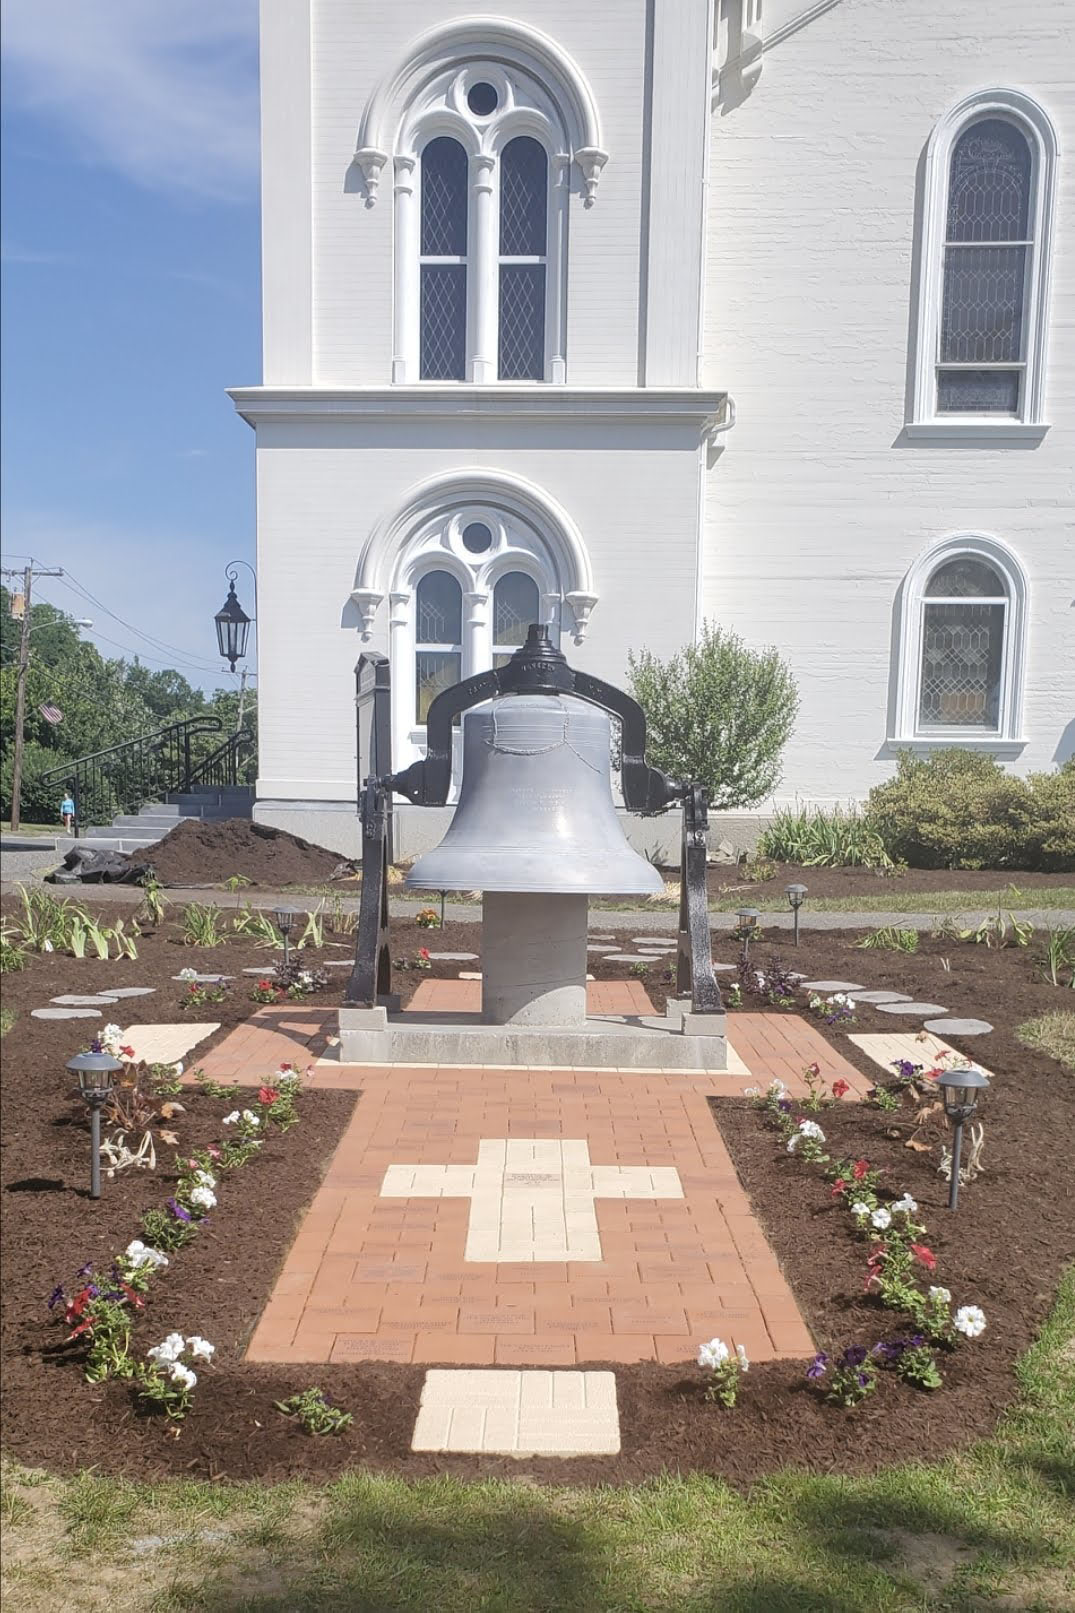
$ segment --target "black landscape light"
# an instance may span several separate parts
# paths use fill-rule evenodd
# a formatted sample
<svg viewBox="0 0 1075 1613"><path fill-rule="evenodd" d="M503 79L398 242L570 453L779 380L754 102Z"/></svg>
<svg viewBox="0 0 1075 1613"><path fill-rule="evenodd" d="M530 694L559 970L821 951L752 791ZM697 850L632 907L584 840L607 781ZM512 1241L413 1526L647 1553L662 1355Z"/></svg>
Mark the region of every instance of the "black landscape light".
<svg viewBox="0 0 1075 1613"><path fill-rule="evenodd" d="M742 945L741 957L745 962L749 955L749 946L751 938L756 936L760 914L759 909L748 907L741 907L737 912L737 929Z"/></svg>
<svg viewBox="0 0 1075 1613"><path fill-rule="evenodd" d="M284 951L284 969L289 968L290 954L289 937L294 927L297 916L297 910L291 907L284 906L274 909L274 918L283 939Z"/></svg>
<svg viewBox="0 0 1075 1613"><path fill-rule="evenodd" d="M100 1112L112 1093L114 1073L123 1068L122 1062L108 1052L81 1052L66 1063L66 1068L77 1075L81 1095L90 1108L91 1132L91 1182L90 1197L96 1199L100 1197Z"/></svg>
<svg viewBox="0 0 1075 1613"><path fill-rule="evenodd" d="M973 1119L978 1110L980 1098L991 1083L981 1071L971 1068L943 1070L936 1082L941 1087L945 1113L953 1126L953 1143L948 1208L953 1211L957 1208L963 1125L967 1121Z"/></svg>
<svg viewBox="0 0 1075 1613"><path fill-rule="evenodd" d="M234 673L236 661L245 657L250 620L237 599L234 576L229 572L229 592L224 604L216 614L215 621L218 646L221 656L229 661L230 669Z"/></svg>
<svg viewBox="0 0 1075 1613"><path fill-rule="evenodd" d="M799 910L807 896L807 887L800 883L790 883L784 889L793 913L793 926L794 944L797 948L799 944Z"/></svg>

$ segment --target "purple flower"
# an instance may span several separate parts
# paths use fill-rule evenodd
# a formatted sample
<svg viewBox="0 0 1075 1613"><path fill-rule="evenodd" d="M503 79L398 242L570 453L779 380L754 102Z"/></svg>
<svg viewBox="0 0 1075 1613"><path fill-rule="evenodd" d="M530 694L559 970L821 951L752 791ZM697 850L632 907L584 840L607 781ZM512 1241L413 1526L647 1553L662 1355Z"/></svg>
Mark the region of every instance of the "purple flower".
<svg viewBox="0 0 1075 1613"><path fill-rule="evenodd" d="M96 1284L91 1283L86 1286L85 1292L92 1298L99 1297L100 1291Z"/></svg>
<svg viewBox="0 0 1075 1613"><path fill-rule="evenodd" d="M792 1102L788 1099L780 1099L777 1106L783 1113L790 1113L792 1109Z"/></svg>
<svg viewBox="0 0 1075 1613"><path fill-rule="evenodd" d="M65 1301L65 1294L62 1285L57 1285L50 1295L47 1304L48 1311L52 1311L58 1305Z"/></svg>
<svg viewBox="0 0 1075 1613"><path fill-rule="evenodd" d="M108 1290L101 1296L107 1301L123 1301L126 1297L122 1290Z"/></svg>
<svg viewBox="0 0 1075 1613"><path fill-rule="evenodd" d="M866 1360L867 1350L862 1346L851 1346L844 1351L841 1364L845 1367L858 1367Z"/></svg>
<svg viewBox="0 0 1075 1613"><path fill-rule="evenodd" d="M89 1262L80 1267L76 1274L79 1277L85 1277L91 1275L93 1271L93 1262Z"/></svg>
<svg viewBox="0 0 1075 1613"><path fill-rule="evenodd" d="M860 1387L866 1388L870 1383L869 1375L863 1372L856 1373L856 1381Z"/></svg>
<svg viewBox="0 0 1075 1613"><path fill-rule="evenodd" d="M906 1081L911 1081L921 1067L909 1060L903 1059L899 1059L893 1062L893 1066L896 1070L900 1078Z"/></svg>
<svg viewBox="0 0 1075 1613"><path fill-rule="evenodd" d="M907 1340L897 1339L890 1341L881 1341L875 1346L874 1353L886 1361L896 1361L901 1357L907 1347Z"/></svg>
<svg viewBox="0 0 1075 1613"><path fill-rule="evenodd" d="M191 1213L174 1198L167 1199L167 1205L175 1217L184 1222L189 1222L193 1219Z"/></svg>
<svg viewBox="0 0 1075 1613"><path fill-rule="evenodd" d="M823 1352L819 1352L806 1370L806 1376L810 1379L817 1380L825 1374L829 1360L828 1355Z"/></svg>

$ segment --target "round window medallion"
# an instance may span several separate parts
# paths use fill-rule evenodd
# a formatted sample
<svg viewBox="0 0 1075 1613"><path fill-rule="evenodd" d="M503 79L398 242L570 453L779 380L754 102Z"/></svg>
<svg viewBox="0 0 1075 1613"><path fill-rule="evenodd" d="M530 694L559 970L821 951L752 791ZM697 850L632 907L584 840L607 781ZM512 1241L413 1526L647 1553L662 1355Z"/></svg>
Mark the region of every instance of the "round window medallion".
<svg viewBox="0 0 1075 1613"><path fill-rule="evenodd" d="M477 521L466 524L462 532L462 541L465 548L472 553L483 553L491 547L492 541L492 532L486 524Z"/></svg>
<svg viewBox="0 0 1075 1613"><path fill-rule="evenodd" d="M496 110L499 99L497 91L493 85L484 80L473 85L467 93L467 103L472 113L481 118L489 115Z"/></svg>

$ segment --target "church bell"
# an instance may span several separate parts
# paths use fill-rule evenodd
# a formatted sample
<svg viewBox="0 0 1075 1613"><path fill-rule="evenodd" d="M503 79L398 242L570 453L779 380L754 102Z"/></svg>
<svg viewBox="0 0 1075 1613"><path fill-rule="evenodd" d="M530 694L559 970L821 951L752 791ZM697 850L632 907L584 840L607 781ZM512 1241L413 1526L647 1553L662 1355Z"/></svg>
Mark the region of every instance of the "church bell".
<svg viewBox="0 0 1075 1613"><path fill-rule="evenodd" d="M611 790L610 721L606 712L576 698L550 695L511 695L467 711L463 718L463 764L459 799L450 827L439 845L416 861L405 882L410 889L615 895L657 893L664 887L659 871L629 847L616 814Z"/></svg>

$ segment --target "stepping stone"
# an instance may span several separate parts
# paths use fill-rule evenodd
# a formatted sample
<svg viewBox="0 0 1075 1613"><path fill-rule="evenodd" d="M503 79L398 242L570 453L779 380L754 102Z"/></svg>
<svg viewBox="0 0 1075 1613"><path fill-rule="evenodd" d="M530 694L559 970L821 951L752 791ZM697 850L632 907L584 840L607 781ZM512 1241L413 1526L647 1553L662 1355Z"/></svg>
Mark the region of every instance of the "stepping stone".
<svg viewBox="0 0 1075 1613"><path fill-rule="evenodd" d="M621 961L631 963L642 961L646 961L642 954L636 953L632 954L622 953L611 953L606 955L603 961Z"/></svg>
<svg viewBox="0 0 1075 1613"><path fill-rule="evenodd" d="M852 983L840 980L801 980L801 989L822 992L858 992L864 989L857 983Z"/></svg>
<svg viewBox="0 0 1075 1613"><path fill-rule="evenodd" d="M133 1047L135 1060L149 1063L172 1064L184 1058L199 1043L220 1028L220 1022L146 1024L126 1027L121 1038L122 1043Z"/></svg>
<svg viewBox="0 0 1075 1613"><path fill-rule="evenodd" d="M114 1004L118 999L112 995L99 994L101 995L63 995L50 999L51 1003L58 1006L81 1007L100 1007Z"/></svg>
<svg viewBox="0 0 1075 1613"><path fill-rule="evenodd" d="M477 961L480 955L469 952L429 952L430 959L434 961L458 961L462 962Z"/></svg>
<svg viewBox="0 0 1075 1613"><path fill-rule="evenodd" d="M866 991L856 990L852 994L855 1001L869 1003L877 1005L886 1003L909 1002L911 999L909 994L879 990L872 990Z"/></svg>
<svg viewBox="0 0 1075 1613"><path fill-rule="evenodd" d="M62 1020L89 1017L98 1018L102 1017L100 1009L89 1007L46 1007L31 1010L31 1017L49 1020Z"/></svg>
<svg viewBox="0 0 1075 1613"><path fill-rule="evenodd" d="M157 988L142 986L111 987L107 995L117 999L137 997L156 993Z"/></svg>
<svg viewBox="0 0 1075 1613"><path fill-rule="evenodd" d="M617 950L617 944L603 944L587 943L587 952L606 953L615 953Z"/></svg>
<svg viewBox="0 0 1075 1613"><path fill-rule="evenodd" d="M948 1035L969 1036L983 1035L992 1032L994 1027L989 1022L979 1019L971 1018L946 1017L926 1021L923 1028L935 1033Z"/></svg>
<svg viewBox="0 0 1075 1613"><path fill-rule="evenodd" d="M477 1452L518 1456L541 1455L615 1455L621 1450L615 1374L607 1371L516 1371L500 1369L451 1370L433 1369L426 1374L411 1446L414 1451Z"/></svg>
<svg viewBox="0 0 1075 1613"><path fill-rule="evenodd" d="M919 1017L923 1017L946 1014L946 1009L941 1005L904 1000L897 1002L879 1003L874 1005L878 1012L887 1013L898 1015L903 1014Z"/></svg>
<svg viewBox="0 0 1075 1613"><path fill-rule="evenodd" d="M320 966L329 969L352 969L354 966L354 961L352 957L345 960L324 960ZM245 970L244 973L254 973L261 974L265 971L249 970Z"/></svg>
<svg viewBox="0 0 1075 1613"><path fill-rule="evenodd" d="M615 943L615 937L610 935L600 934L591 934L588 940L600 942Z"/></svg>
<svg viewBox="0 0 1075 1613"><path fill-rule="evenodd" d="M634 945L645 947L675 948L678 943L676 937L651 933L649 936L631 938Z"/></svg>
<svg viewBox="0 0 1075 1613"><path fill-rule="evenodd" d="M192 976L182 977L178 975L171 977L183 984L213 984L234 979L234 976L223 974L196 973Z"/></svg>
<svg viewBox="0 0 1075 1613"><path fill-rule="evenodd" d="M461 980L481 981L482 977L482 972L464 971L460 971L458 977Z"/></svg>

